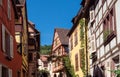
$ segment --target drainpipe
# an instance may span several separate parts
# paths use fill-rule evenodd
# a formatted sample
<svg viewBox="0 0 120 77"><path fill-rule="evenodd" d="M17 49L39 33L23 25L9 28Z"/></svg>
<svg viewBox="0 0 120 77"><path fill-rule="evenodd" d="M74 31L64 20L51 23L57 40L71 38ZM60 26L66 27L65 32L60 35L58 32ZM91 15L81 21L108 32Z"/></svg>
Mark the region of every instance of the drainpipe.
<svg viewBox="0 0 120 77"><path fill-rule="evenodd" d="M85 38L86 42L85 40L86 50L86 77L88 77L88 54L87 41L87 22L85 18Z"/></svg>

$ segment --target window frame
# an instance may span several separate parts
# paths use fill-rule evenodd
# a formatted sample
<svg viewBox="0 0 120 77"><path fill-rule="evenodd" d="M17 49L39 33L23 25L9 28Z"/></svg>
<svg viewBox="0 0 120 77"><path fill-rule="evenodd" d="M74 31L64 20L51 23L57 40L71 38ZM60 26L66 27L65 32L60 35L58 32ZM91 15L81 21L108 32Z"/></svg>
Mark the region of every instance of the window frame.
<svg viewBox="0 0 120 77"><path fill-rule="evenodd" d="M115 7L113 7L106 16L104 20L103 21L103 27L104 27L103 31L104 29L103 34L104 43L105 47L115 36L116 38L116 29L115 31L116 26L115 21L116 23L115 16ZM112 24L112 25L111 26L111 24Z"/></svg>
<svg viewBox="0 0 120 77"><path fill-rule="evenodd" d="M78 54L75 54L75 71L79 71L79 65L78 58Z"/></svg>
<svg viewBox="0 0 120 77"><path fill-rule="evenodd" d="M13 48L14 44L13 37L7 29L3 23L2 25L2 47L3 51L6 55L7 58L11 60L13 57L14 59L14 49ZM9 42L6 42L7 41ZM9 44L9 45L8 46L8 44Z"/></svg>
<svg viewBox="0 0 120 77"><path fill-rule="evenodd" d="M0 77L10 77L14 76L12 74L12 69L10 69L5 66L1 64L0 65ZM5 73L4 74L6 76L3 76L2 72L3 73L3 69Z"/></svg>
<svg viewBox="0 0 120 77"><path fill-rule="evenodd" d="M77 30L74 35L74 45L76 46L78 43L78 35Z"/></svg>

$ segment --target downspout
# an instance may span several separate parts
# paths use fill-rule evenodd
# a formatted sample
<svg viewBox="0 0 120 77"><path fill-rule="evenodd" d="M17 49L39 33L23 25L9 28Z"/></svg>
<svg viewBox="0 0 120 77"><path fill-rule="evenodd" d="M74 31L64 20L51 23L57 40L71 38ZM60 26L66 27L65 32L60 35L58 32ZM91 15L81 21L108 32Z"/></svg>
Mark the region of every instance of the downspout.
<svg viewBox="0 0 120 77"><path fill-rule="evenodd" d="M87 44L87 22L85 18L85 41L86 39L85 43L86 47L85 45L86 49L86 77L88 77L88 53L87 49L88 51Z"/></svg>

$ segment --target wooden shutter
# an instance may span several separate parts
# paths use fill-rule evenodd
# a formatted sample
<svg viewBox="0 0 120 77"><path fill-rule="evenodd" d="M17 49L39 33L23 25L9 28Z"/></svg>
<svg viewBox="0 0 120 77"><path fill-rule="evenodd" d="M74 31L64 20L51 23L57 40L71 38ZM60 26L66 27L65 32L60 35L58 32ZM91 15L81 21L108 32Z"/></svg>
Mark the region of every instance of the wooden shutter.
<svg viewBox="0 0 120 77"><path fill-rule="evenodd" d="M13 41L13 37L11 35L10 38L10 57L13 58L14 54L13 45L14 45Z"/></svg>
<svg viewBox="0 0 120 77"><path fill-rule="evenodd" d="M0 77L2 77L2 65L0 63Z"/></svg>
<svg viewBox="0 0 120 77"><path fill-rule="evenodd" d="M95 38L95 37L94 33L91 38L91 48L92 52L95 52L96 50Z"/></svg>
<svg viewBox="0 0 120 77"><path fill-rule="evenodd" d="M5 51L5 27L2 23L2 47L4 53Z"/></svg>
<svg viewBox="0 0 120 77"><path fill-rule="evenodd" d="M12 70L10 69L8 69L9 76L7 77L12 77Z"/></svg>

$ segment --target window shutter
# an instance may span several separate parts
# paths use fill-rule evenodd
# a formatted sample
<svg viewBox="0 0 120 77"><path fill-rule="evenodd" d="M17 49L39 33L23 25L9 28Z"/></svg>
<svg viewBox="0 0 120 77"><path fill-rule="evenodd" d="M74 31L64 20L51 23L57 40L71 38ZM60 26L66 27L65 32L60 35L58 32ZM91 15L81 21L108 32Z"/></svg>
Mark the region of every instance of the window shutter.
<svg viewBox="0 0 120 77"><path fill-rule="evenodd" d="M0 63L0 77L2 77L2 65Z"/></svg>
<svg viewBox="0 0 120 77"><path fill-rule="evenodd" d="M93 22L95 18L94 11L94 6L91 6L89 14L90 14L90 22L92 23Z"/></svg>
<svg viewBox="0 0 120 77"><path fill-rule="evenodd" d="M11 35L10 38L10 57L13 58L14 54L13 45L14 45L13 41L13 37Z"/></svg>
<svg viewBox="0 0 120 77"><path fill-rule="evenodd" d="M9 70L8 73L9 71L9 76L7 77L12 77L12 70L10 68Z"/></svg>
<svg viewBox="0 0 120 77"><path fill-rule="evenodd" d="M2 47L4 53L5 51L5 27L2 23Z"/></svg>
<svg viewBox="0 0 120 77"><path fill-rule="evenodd" d="M91 38L91 48L92 52L95 52L96 50L95 39L95 35L93 34Z"/></svg>

